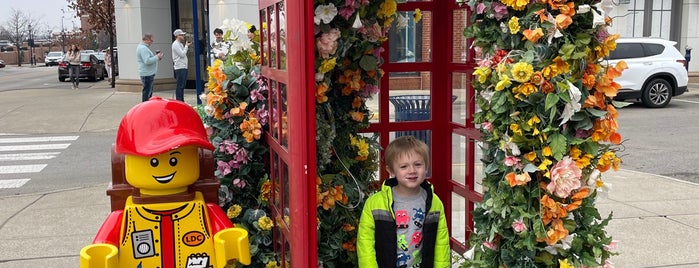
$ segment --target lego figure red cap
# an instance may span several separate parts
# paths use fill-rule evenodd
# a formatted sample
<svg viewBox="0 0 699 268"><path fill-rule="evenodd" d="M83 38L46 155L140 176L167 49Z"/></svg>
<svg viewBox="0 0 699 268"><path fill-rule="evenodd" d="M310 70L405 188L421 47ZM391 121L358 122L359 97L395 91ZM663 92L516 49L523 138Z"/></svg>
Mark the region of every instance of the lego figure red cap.
<svg viewBox="0 0 699 268"><path fill-rule="evenodd" d="M144 156L151 156L166 152L175 148L188 145L195 145L202 148L213 150L213 146L209 141L202 122L195 110L184 102L173 100L165 100L156 96L131 108L122 119L116 137L116 153Z"/></svg>

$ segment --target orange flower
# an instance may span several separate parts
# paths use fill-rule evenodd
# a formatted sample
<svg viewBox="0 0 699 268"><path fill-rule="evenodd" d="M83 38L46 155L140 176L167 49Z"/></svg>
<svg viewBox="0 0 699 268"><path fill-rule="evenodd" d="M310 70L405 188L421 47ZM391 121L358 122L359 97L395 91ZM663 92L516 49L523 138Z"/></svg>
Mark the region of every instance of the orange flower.
<svg viewBox="0 0 699 268"><path fill-rule="evenodd" d="M567 15L563 14L558 14L555 19L555 23L557 28L562 30L567 28L573 22L571 17Z"/></svg>
<svg viewBox="0 0 699 268"><path fill-rule="evenodd" d="M261 185L260 192L260 199L264 201L269 202L271 196L272 182L268 180Z"/></svg>
<svg viewBox="0 0 699 268"><path fill-rule="evenodd" d="M355 109L359 108L363 102L362 100L363 99L358 96L356 96L353 100L352 104L352 108Z"/></svg>
<svg viewBox="0 0 699 268"><path fill-rule="evenodd" d="M575 7L575 3L573 2L569 2L567 3L562 5L557 9L561 12L559 13L562 14L566 15L570 17L573 17L576 13Z"/></svg>
<svg viewBox="0 0 699 268"><path fill-rule="evenodd" d="M555 91L555 88L554 88L552 83L548 81L544 80L541 86L541 91L544 93L551 93Z"/></svg>
<svg viewBox="0 0 699 268"><path fill-rule="evenodd" d="M321 83L317 85L316 92L316 99L318 103L323 103L328 101L328 97L325 95L328 90L329 86L325 83Z"/></svg>
<svg viewBox="0 0 699 268"><path fill-rule="evenodd" d="M542 22L547 21L548 18L547 13L545 8L543 8L539 10L533 13L537 15L538 15L540 20L539 22Z"/></svg>
<svg viewBox="0 0 699 268"><path fill-rule="evenodd" d="M344 223L342 227L342 230L346 232L350 232L356 229L356 227L350 224L346 223Z"/></svg>
<svg viewBox="0 0 699 268"><path fill-rule="evenodd" d="M522 40L528 40L533 43L536 43L540 38L544 36L543 32L541 28L537 28L533 30L529 29L524 30L523 32L524 38L523 36Z"/></svg>
<svg viewBox="0 0 699 268"><path fill-rule="evenodd" d="M533 73L531 79L530 77L530 82L535 85L541 86L544 82L545 81L543 77L543 75L541 71L537 71Z"/></svg>
<svg viewBox="0 0 699 268"><path fill-rule="evenodd" d="M241 102L238 107L232 108L229 113L230 113L231 116L243 116L245 115L245 111L247 107L247 103L245 102Z"/></svg>
<svg viewBox="0 0 699 268"><path fill-rule="evenodd" d="M537 238L537 241L541 242L545 242L549 245L553 245L568 236L569 232L563 225L562 220L556 219L547 230L545 238Z"/></svg>
<svg viewBox="0 0 699 268"><path fill-rule="evenodd" d="M561 203L557 202L551 198L547 195L545 195L541 198L540 202L542 206L542 211L541 209L542 216L542 220L545 225L547 225L555 219L565 218L567 215L567 210L563 207Z"/></svg>
<svg viewBox="0 0 699 268"><path fill-rule="evenodd" d="M342 244L342 248L347 251L351 252L355 252L356 250L356 237L354 237L349 241L347 241Z"/></svg>
<svg viewBox="0 0 699 268"><path fill-rule="evenodd" d="M364 113L357 111L351 111L349 113L353 120L357 121L358 122L362 122L364 118Z"/></svg>
<svg viewBox="0 0 699 268"><path fill-rule="evenodd" d="M511 187L526 185L531 179L530 175L528 173L516 174L513 172L511 172L506 175L506 179Z"/></svg>

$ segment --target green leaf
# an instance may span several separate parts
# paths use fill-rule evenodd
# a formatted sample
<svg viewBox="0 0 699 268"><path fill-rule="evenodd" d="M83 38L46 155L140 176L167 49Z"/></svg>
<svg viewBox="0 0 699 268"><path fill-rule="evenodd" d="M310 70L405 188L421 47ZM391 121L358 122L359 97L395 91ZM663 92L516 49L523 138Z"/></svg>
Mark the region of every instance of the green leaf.
<svg viewBox="0 0 699 268"><path fill-rule="evenodd" d="M553 107L555 107L559 100L560 99L557 94L547 94L546 100L545 103L545 110L548 110L552 108Z"/></svg>
<svg viewBox="0 0 699 268"><path fill-rule="evenodd" d="M556 160L560 160L564 157L563 156L567 151L567 141L564 135L563 135L559 133L555 133L550 135L548 140L554 157Z"/></svg>

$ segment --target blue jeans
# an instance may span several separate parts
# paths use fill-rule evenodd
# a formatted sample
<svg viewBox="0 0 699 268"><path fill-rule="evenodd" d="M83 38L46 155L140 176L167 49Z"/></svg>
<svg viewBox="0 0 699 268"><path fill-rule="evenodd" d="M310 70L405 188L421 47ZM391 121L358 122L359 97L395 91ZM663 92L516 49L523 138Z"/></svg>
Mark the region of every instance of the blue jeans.
<svg viewBox="0 0 699 268"><path fill-rule="evenodd" d="M187 78L187 74L188 70L186 68L184 69L178 69L174 70L175 77L176 81L176 87L175 96L177 100L184 101L184 89L186 84Z"/></svg>
<svg viewBox="0 0 699 268"><path fill-rule="evenodd" d="M81 66L82 65L76 65L70 64L69 67L69 80L72 82L73 86L78 87L79 83L79 77Z"/></svg>
<svg viewBox="0 0 699 268"><path fill-rule="evenodd" d="M152 76L141 76L141 81L143 85L142 94L142 101L144 102L150 99L152 95L153 91L154 75L150 75Z"/></svg>

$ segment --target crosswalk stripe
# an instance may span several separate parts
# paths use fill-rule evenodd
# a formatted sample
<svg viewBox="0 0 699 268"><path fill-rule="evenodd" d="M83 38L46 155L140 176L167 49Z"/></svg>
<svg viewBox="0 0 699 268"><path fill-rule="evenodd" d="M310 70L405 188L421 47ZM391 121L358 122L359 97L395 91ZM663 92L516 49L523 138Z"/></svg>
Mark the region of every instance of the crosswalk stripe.
<svg viewBox="0 0 699 268"><path fill-rule="evenodd" d="M37 160L46 160L55 158L56 156L60 154L60 152L48 152L44 153L29 153L7 154L0 154L0 161L16 161Z"/></svg>
<svg viewBox="0 0 699 268"><path fill-rule="evenodd" d="M35 165L12 165L0 166L0 174L5 174L26 173L34 173L39 172L44 169L43 168L47 166L47 164L39 164Z"/></svg>
<svg viewBox="0 0 699 268"><path fill-rule="evenodd" d="M76 140L80 137L78 136L50 136L46 137L34 137L12 138L0 138L0 144L5 143L17 143L38 142L47 142L68 141L72 141Z"/></svg>
<svg viewBox="0 0 699 268"><path fill-rule="evenodd" d="M31 179L25 178L27 179L14 179L4 180L0 180L0 189L17 188L21 187L22 186Z"/></svg>
<svg viewBox="0 0 699 268"><path fill-rule="evenodd" d="M39 150L54 150L65 149L69 147L70 143L61 143L59 144L44 144L24 145L4 146L0 146L0 152L7 151L16 151Z"/></svg>

